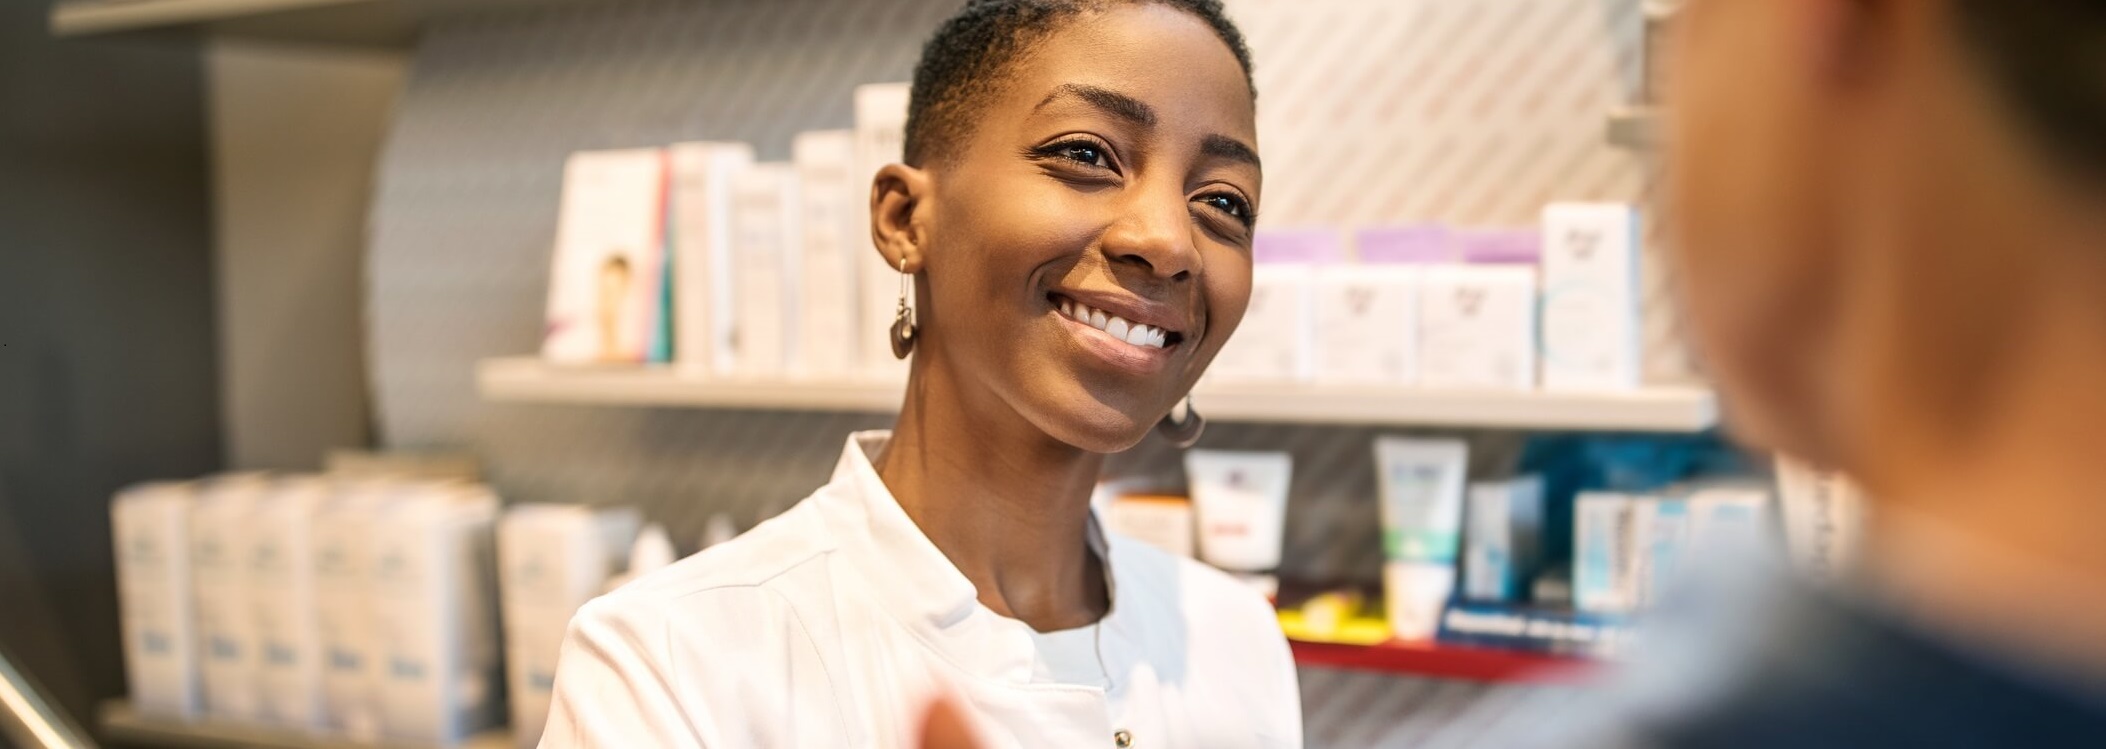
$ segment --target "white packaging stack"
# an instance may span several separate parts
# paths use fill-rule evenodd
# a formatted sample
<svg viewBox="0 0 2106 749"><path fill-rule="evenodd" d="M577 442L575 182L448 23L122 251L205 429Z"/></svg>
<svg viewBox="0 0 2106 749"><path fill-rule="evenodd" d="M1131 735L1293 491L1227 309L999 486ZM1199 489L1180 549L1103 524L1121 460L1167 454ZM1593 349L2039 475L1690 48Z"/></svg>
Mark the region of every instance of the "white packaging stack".
<svg viewBox="0 0 2106 749"><path fill-rule="evenodd" d="M499 502L485 486L459 483L402 484L399 498L387 504L373 521L372 607L382 664L380 698L381 734L389 740L455 747L473 733L501 722L501 657L499 649L494 558L494 526Z"/></svg>
<svg viewBox="0 0 2106 749"><path fill-rule="evenodd" d="M1411 385L1417 380L1417 330L1421 268L1411 265L1324 266L1315 272L1315 377L1318 381L1351 384Z"/></svg>
<svg viewBox="0 0 2106 749"><path fill-rule="evenodd" d="M1207 378L1220 382L1287 382L1308 380L1312 374L1315 331L1314 300L1315 267L1304 264L1260 264L1253 268L1249 303L1241 323L1207 370Z"/></svg>
<svg viewBox="0 0 2106 749"><path fill-rule="evenodd" d="M1634 523L1634 498L1625 494L1602 492L1581 492L1576 499L1574 515L1574 602L1578 610L1595 613L1629 613L1637 603L1637 547Z"/></svg>
<svg viewBox="0 0 2106 749"><path fill-rule="evenodd" d="M792 142L792 158L797 170L800 201L798 210L803 258L798 368L791 374L835 381L849 377L859 361L859 302L858 263L875 252L870 244L868 224L856 225L856 219L867 211L868 179L855 180L855 133L849 129L799 133Z"/></svg>
<svg viewBox="0 0 2106 749"><path fill-rule="evenodd" d="M1463 596L1473 600L1495 602L1516 602L1527 588L1528 577L1540 561L1544 503L1544 486L1540 477L1528 476L1505 481L1472 483L1467 498L1463 569Z"/></svg>
<svg viewBox="0 0 2106 749"><path fill-rule="evenodd" d="M331 486L327 480L312 476L291 476L278 479L257 511L254 528L252 594L261 664L258 681L260 690L259 712L262 721L294 729L315 730L323 728L322 671L324 661L317 618L317 587L315 583L314 536L316 514L329 499Z"/></svg>
<svg viewBox="0 0 2106 749"><path fill-rule="evenodd" d="M666 252L663 241L667 159L662 148L575 152L567 159L551 270L543 352L544 359L567 363L640 363L652 358L663 316L661 285Z"/></svg>
<svg viewBox="0 0 2106 749"><path fill-rule="evenodd" d="M1642 246L1639 217L1632 205L1603 203L1557 203L1544 208L1542 219L1542 387L1547 390L1611 391L1636 389L1641 381L1639 260Z"/></svg>
<svg viewBox="0 0 2106 749"><path fill-rule="evenodd" d="M860 230L851 237L869 237L871 183L877 171L886 165L904 160L905 129L910 99L908 83L885 83L859 85L853 93L854 127L854 168L849 177L850 197ZM899 269L889 265L883 256L868 247L856 253L860 270L858 348L864 375L887 380L905 381L908 366L893 356L888 337L900 292ZM912 304L912 290L909 284L908 303Z"/></svg>
<svg viewBox="0 0 2106 749"><path fill-rule="evenodd" d="M1776 461L1783 532L1790 558L1799 569L1815 579L1829 580L1846 574L1855 563L1861 540L1865 503L1856 484L1841 474L1820 470L1802 461L1781 457Z"/></svg>
<svg viewBox="0 0 2106 749"><path fill-rule="evenodd" d="M1741 555L1759 553L1766 548L1771 528L1770 508L1772 499L1769 490L1754 486L1717 485L1696 488L1688 496L1692 544L1701 548L1719 550L1723 553Z"/></svg>
<svg viewBox="0 0 2106 749"><path fill-rule="evenodd" d="M142 713L181 719L196 717L201 706L192 599L189 532L194 488L186 483L144 483L121 491L113 501L111 512L125 668L134 707Z"/></svg>
<svg viewBox="0 0 2106 749"><path fill-rule="evenodd" d="M569 621L579 607L598 594L607 580L621 571L641 524L641 515L632 508L601 508L573 505L515 505L502 515L497 529L505 658L512 729L520 747L532 747L538 743L550 709L556 662Z"/></svg>
<svg viewBox="0 0 2106 749"><path fill-rule="evenodd" d="M1491 265L1471 266L1441 265L1426 267L1420 297L1419 380L1424 387L1481 390L1530 390L1535 386L1536 274L1534 267Z"/></svg>
<svg viewBox="0 0 2106 749"><path fill-rule="evenodd" d="M1653 606L1663 600L1680 573L1689 544L1690 522L1686 500L1673 497L1645 497L1633 503L1631 525L1636 554L1634 569L1634 606L1642 608Z"/></svg>
<svg viewBox="0 0 2106 749"><path fill-rule="evenodd" d="M337 484L315 514L311 533L318 637L323 652L322 719L323 730L355 741L376 742L380 734L378 691L380 675L371 594L371 566L374 519L394 500L395 483L384 479L358 479Z"/></svg>
<svg viewBox="0 0 2106 749"><path fill-rule="evenodd" d="M196 628L205 713L215 718L248 723L259 719L259 679L261 663L251 585L257 514L270 489L270 480L262 474L244 473L216 476L200 483L189 529Z"/></svg>
<svg viewBox="0 0 2106 749"><path fill-rule="evenodd" d="M734 336L735 287L732 274L734 251L732 221L734 176L754 163L754 153L750 144L730 142L689 142L672 145L673 194L670 202L674 229L674 359L682 369L692 373L731 374Z"/></svg>
<svg viewBox="0 0 2106 749"><path fill-rule="evenodd" d="M759 163L733 177L734 279L738 289L735 301L733 370L740 376L761 379L777 379L799 367L799 341L803 255L796 243L802 234L797 213L799 195L796 166L788 163Z"/></svg>

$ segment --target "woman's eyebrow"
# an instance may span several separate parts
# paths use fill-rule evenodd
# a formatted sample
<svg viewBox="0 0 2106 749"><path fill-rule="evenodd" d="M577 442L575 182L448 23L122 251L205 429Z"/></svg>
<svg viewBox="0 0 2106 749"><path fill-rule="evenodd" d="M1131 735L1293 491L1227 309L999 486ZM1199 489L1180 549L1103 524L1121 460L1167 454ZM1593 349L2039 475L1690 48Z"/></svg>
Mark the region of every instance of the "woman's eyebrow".
<svg viewBox="0 0 2106 749"><path fill-rule="evenodd" d="M1201 152L1206 155L1224 158L1247 164L1253 167L1263 169L1257 152L1246 143L1228 136L1217 134L1209 134L1202 139Z"/></svg>
<svg viewBox="0 0 2106 749"><path fill-rule="evenodd" d="M1157 122L1157 116L1153 107L1135 98L1119 92L1091 85L1070 83L1058 86L1034 108L1034 112L1058 100L1065 98L1077 98L1101 110L1139 126L1152 128Z"/></svg>

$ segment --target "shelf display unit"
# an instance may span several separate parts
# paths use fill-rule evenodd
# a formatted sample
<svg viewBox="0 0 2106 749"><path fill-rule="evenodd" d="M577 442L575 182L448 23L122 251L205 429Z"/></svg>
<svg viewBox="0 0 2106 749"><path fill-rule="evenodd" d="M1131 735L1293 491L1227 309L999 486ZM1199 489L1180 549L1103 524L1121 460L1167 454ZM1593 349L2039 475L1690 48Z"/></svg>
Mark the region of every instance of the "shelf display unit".
<svg viewBox="0 0 2106 749"><path fill-rule="evenodd" d="M1303 383L1231 384L1203 382L1194 393L1195 405L1207 418L1229 422L1478 427L1560 431L1699 432L1717 426L1720 414L1714 392L1695 386L1656 387L1624 392L1577 393L1537 391L1448 391L1376 386L1338 386ZM484 360L477 371L477 391L486 400L501 402L615 406L890 413L901 402L901 384L851 380L775 381L726 380L689 376L671 367L559 366L528 357Z"/></svg>
<svg viewBox="0 0 2106 749"><path fill-rule="evenodd" d="M438 749L434 746L392 743L362 743L339 738L320 737L289 730L229 723L207 719L187 720L142 714L126 700L113 700L101 704L99 720L104 738L129 745L191 749ZM494 729L474 735L460 744L458 749L511 749L517 745L510 731Z"/></svg>

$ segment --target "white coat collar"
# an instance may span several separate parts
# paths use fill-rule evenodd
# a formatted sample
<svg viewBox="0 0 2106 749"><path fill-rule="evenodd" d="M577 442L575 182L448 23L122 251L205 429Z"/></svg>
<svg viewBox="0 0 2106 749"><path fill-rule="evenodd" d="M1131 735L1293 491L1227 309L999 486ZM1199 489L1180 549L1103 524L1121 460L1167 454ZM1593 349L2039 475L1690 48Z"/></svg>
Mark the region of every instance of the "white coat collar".
<svg viewBox="0 0 2106 749"><path fill-rule="evenodd" d="M1036 649L1028 625L988 610L978 602L977 589L926 536L899 505L876 471L872 459L891 437L887 430L852 433L827 487L820 492L832 530L850 567L862 575L869 593L900 622L955 663L976 674L1019 684L1031 681ZM1120 600L1113 567L1114 554L1093 513L1089 525L1089 542L1103 563L1113 606L1099 624L1107 640L1102 649L1110 673L1121 673L1117 662L1133 656L1120 613L1127 602Z"/></svg>

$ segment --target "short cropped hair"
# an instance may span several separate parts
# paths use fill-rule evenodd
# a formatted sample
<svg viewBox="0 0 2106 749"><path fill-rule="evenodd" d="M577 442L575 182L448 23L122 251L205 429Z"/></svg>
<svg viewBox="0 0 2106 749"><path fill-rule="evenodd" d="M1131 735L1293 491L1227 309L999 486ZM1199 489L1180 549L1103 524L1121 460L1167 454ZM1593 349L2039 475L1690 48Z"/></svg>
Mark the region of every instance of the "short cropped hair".
<svg viewBox="0 0 2106 749"><path fill-rule="evenodd" d="M1996 89L2049 159L2096 184L2106 185L2106 0L1953 0L1961 36L1972 54L1982 65Z"/></svg>
<svg viewBox="0 0 2106 749"><path fill-rule="evenodd" d="M1228 18L1219 0L969 0L962 9L942 24L925 44L913 77L905 139L904 163L918 167L933 159L941 160L950 148L965 141L980 109L1001 89L1011 69L1025 52L1077 17L1119 5L1158 4L1186 12L1207 24L1227 47L1242 69L1247 85L1251 83L1251 58L1240 31Z"/></svg>

